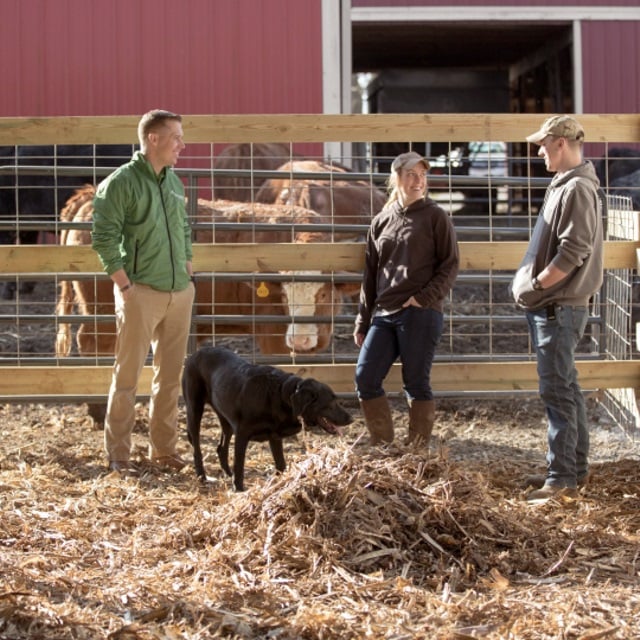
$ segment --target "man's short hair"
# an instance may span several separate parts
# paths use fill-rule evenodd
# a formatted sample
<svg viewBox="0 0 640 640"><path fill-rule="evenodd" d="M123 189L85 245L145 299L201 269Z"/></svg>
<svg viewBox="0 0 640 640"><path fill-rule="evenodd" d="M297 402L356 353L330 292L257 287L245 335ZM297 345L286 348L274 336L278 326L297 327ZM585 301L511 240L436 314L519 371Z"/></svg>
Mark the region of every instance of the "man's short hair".
<svg viewBox="0 0 640 640"><path fill-rule="evenodd" d="M165 123L170 120L180 122L182 122L182 116L178 114L165 110L155 109L144 114L141 118L138 125L138 136L141 146L145 147L147 137L150 132L154 132L164 127Z"/></svg>

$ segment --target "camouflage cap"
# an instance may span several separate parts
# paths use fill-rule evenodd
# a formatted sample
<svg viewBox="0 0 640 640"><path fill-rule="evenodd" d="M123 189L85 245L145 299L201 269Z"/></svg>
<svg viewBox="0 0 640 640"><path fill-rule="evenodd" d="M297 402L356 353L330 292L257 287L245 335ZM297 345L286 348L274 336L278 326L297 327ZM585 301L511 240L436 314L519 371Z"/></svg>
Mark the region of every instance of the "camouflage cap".
<svg viewBox="0 0 640 640"><path fill-rule="evenodd" d="M543 124L540 130L526 137L526 140L531 143L539 144L548 136L563 137L569 140L578 140L580 141L584 139L584 129L576 119L568 115L563 115L559 116L553 116L547 119Z"/></svg>

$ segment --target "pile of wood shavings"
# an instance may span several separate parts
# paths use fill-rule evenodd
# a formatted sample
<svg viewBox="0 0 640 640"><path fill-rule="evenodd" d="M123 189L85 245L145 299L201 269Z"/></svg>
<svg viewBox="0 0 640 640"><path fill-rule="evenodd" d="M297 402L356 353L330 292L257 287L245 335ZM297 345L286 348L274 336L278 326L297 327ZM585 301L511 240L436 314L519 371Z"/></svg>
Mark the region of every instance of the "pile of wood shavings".
<svg viewBox="0 0 640 640"><path fill-rule="evenodd" d="M624 459L594 467L594 481L579 500L528 506L515 480L525 472L517 461L498 459L488 464L450 460L445 450L428 456L401 446L378 449L310 435L287 451L289 471L274 477L268 450L250 449L249 490L242 494L231 493L225 480L202 487L189 468L177 475L165 474L144 463L143 444L137 446L143 472L139 480L105 474L101 461L101 433L90 430L67 410L25 410L29 428L0 416L4 451L0 464L0 573L0 637L5 638L384 638L581 638L635 638L640 627L639 566L640 462Z"/></svg>

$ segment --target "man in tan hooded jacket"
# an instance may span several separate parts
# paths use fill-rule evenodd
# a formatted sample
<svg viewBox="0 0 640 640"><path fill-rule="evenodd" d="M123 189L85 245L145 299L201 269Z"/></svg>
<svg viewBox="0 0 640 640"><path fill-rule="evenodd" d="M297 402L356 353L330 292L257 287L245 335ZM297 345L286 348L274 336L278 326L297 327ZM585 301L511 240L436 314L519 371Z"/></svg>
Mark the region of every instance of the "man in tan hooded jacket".
<svg viewBox="0 0 640 640"><path fill-rule="evenodd" d="M529 142L539 145L538 155L544 158L547 170L556 173L549 186L524 258L514 277L512 289L516 303L526 311L532 343L536 352L540 394L545 406L548 422L547 476L529 482L541 486L528 495L528 501L545 500L560 494L576 496L578 487L586 483L588 476L589 438L584 397L578 383L575 365L575 350L584 333L589 313L589 300L599 289L603 280L603 241L602 200L599 193L599 182L592 164L581 157L585 131L575 118L565 115L548 118L539 131L527 137Z"/></svg>

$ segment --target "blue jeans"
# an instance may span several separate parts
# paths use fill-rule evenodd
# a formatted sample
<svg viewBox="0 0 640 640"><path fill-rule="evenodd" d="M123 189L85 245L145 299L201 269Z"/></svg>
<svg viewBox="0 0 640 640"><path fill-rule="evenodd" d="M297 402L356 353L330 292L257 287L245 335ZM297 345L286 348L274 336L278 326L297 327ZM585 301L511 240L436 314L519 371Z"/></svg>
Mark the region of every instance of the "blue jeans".
<svg viewBox="0 0 640 640"><path fill-rule="evenodd" d="M531 338L536 353L540 395L544 403L548 422L547 484L575 488L578 479L586 475L588 468L589 438L584 397L578 383L575 365L575 349L585 330L588 314L587 307L577 307L554 305L554 313L548 314L546 309L526 312Z"/></svg>
<svg viewBox="0 0 640 640"><path fill-rule="evenodd" d="M408 400L432 400L433 396L430 382L431 370L436 348L443 330L443 314L437 310L409 306L389 316L374 316L360 351L356 368L355 380L358 397L363 400L373 399L384 395L383 382L395 360L400 357L402 364L403 388Z"/></svg>

